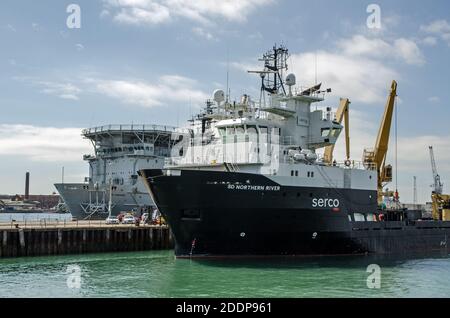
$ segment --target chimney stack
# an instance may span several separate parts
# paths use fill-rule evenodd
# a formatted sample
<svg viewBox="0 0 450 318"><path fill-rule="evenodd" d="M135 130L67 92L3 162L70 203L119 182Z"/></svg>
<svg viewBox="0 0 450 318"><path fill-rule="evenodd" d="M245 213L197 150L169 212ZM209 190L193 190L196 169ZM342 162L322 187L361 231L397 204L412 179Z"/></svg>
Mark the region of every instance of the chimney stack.
<svg viewBox="0 0 450 318"><path fill-rule="evenodd" d="M25 190L25 200L29 200L29 189L30 173L28 172L26 172Z"/></svg>

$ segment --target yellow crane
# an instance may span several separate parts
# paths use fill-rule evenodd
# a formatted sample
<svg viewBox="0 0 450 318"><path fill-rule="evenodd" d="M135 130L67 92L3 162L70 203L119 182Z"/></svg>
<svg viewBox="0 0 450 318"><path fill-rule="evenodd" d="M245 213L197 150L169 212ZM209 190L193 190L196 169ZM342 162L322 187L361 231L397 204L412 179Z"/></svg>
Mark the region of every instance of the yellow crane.
<svg viewBox="0 0 450 318"><path fill-rule="evenodd" d="M440 176L437 171L433 148L432 146L429 146L430 157L433 177L434 182L433 185L433 189L431 197L432 201L432 216L434 220L439 220L450 221L450 195L443 194L443 185L441 181Z"/></svg>
<svg viewBox="0 0 450 318"><path fill-rule="evenodd" d="M350 156L350 147L349 124L349 106L350 102L349 99L344 99L340 98L340 104L337 110L336 115L336 120L340 125L344 119L345 136L346 152L346 163L349 162ZM324 154L324 162L329 165L331 165L333 161L333 153L335 146L335 144L325 147Z"/></svg>
<svg viewBox="0 0 450 318"><path fill-rule="evenodd" d="M442 194L440 194L433 192L431 196L432 200L432 216L434 220L437 220L450 221L450 195Z"/></svg>
<svg viewBox="0 0 450 318"><path fill-rule="evenodd" d="M392 166L385 163L388 148L391 124L395 103L395 99L397 95L397 81L392 81L390 93L387 99L384 112L374 148L372 149L364 149L363 160L365 167L369 169L376 169L378 177L377 179L378 197L378 203L381 204L383 200L383 196L386 195L392 196L392 192L387 193L383 193L383 188L385 184L392 181Z"/></svg>

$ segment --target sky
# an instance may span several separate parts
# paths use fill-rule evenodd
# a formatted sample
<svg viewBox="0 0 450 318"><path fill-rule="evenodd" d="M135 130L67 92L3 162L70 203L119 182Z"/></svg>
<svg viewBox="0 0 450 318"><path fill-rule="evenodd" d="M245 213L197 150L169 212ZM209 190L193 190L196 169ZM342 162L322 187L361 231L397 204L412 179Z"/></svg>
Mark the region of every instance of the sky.
<svg viewBox="0 0 450 318"><path fill-rule="evenodd" d="M88 173L88 165L82 159L83 154L92 153L91 145L81 137L81 129L108 124L152 123L176 126L183 125L219 87L225 90L227 68L232 99L248 93L256 99L259 95L259 80L246 70L260 68L257 59L275 44L284 44L290 51L289 71L296 74L298 84L304 86L314 84L316 79L333 92L317 106L337 108L340 96L351 99L350 118L351 158L361 160L363 149L374 145L391 81L395 79L398 83L397 119L393 125L388 161L394 165L397 144L397 181L389 186L392 190L398 185L401 202L413 202L413 176L417 176L418 202L429 201L432 179L428 147L433 144L438 169L446 191L450 186L450 108L450 2L445 0L425 1L370 1L210 0L39 0L2 0L0 8L0 193L9 194L23 193L25 171L31 172L31 194L49 194L55 191L53 183L61 181L61 171L64 166L66 182L81 182ZM344 145L342 137L336 148L336 158L344 160ZM379 8L379 20L373 20L372 3Z"/></svg>

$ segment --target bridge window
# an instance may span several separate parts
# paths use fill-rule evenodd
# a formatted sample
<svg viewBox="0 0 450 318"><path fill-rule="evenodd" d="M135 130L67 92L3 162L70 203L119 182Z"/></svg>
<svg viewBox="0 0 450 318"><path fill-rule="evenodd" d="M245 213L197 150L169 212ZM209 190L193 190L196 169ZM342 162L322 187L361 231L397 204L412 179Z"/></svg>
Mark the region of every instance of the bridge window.
<svg viewBox="0 0 450 318"><path fill-rule="evenodd" d="M227 127L226 129L227 135L234 135L235 133L235 128L233 127Z"/></svg>
<svg viewBox="0 0 450 318"><path fill-rule="evenodd" d="M330 136L334 137L338 137L341 131L341 129L333 128L331 132L331 135Z"/></svg>
<svg viewBox="0 0 450 318"><path fill-rule="evenodd" d="M257 131L256 126L247 126L247 133L250 134L257 134Z"/></svg>
<svg viewBox="0 0 450 318"><path fill-rule="evenodd" d="M321 136L324 137L328 137L330 134L330 129L328 128L322 128L321 131Z"/></svg>
<svg viewBox="0 0 450 318"><path fill-rule="evenodd" d="M236 129L236 134L244 134L245 132L245 130L243 126L237 126Z"/></svg>

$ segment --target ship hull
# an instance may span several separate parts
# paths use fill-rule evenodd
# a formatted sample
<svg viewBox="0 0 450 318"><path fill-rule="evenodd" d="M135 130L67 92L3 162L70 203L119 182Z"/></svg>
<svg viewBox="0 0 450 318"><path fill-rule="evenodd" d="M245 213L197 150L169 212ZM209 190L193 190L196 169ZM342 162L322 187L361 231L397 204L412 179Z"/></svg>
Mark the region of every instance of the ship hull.
<svg viewBox="0 0 450 318"><path fill-rule="evenodd" d="M418 221L409 220L377 222L356 222L350 217L354 212L369 214L377 212L376 191L348 189L339 189L283 186L262 175L254 174L212 171L194 170L177 171L174 175L163 175L163 170L143 170L139 173L145 179L152 197L171 228L175 239L175 253L177 257L267 256L301 255L335 255L377 253L382 254L391 253L447 251L447 239L450 234L450 222Z"/></svg>
<svg viewBox="0 0 450 318"><path fill-rule="evenodd" d="M98 196L99 203L105 198L105 206L107 206L108 195L103 198L104 194L100 191L97 192L88 190L88 185L83 183L62 183L60 184L55 184L55 187L62 198L72 216L78 219L105 219L109 214L107 210L95 212L90 211L89 206L89 202L95 202ZM148 194L140 194L138 198L134 198L128 193L121 192L119 193L113 193L112 200L113 203L111 215L115 216L123 212L135 210L138 211L142 207L148 207L153 205ZM136 199L140 200L138 203Z"/></svg>

